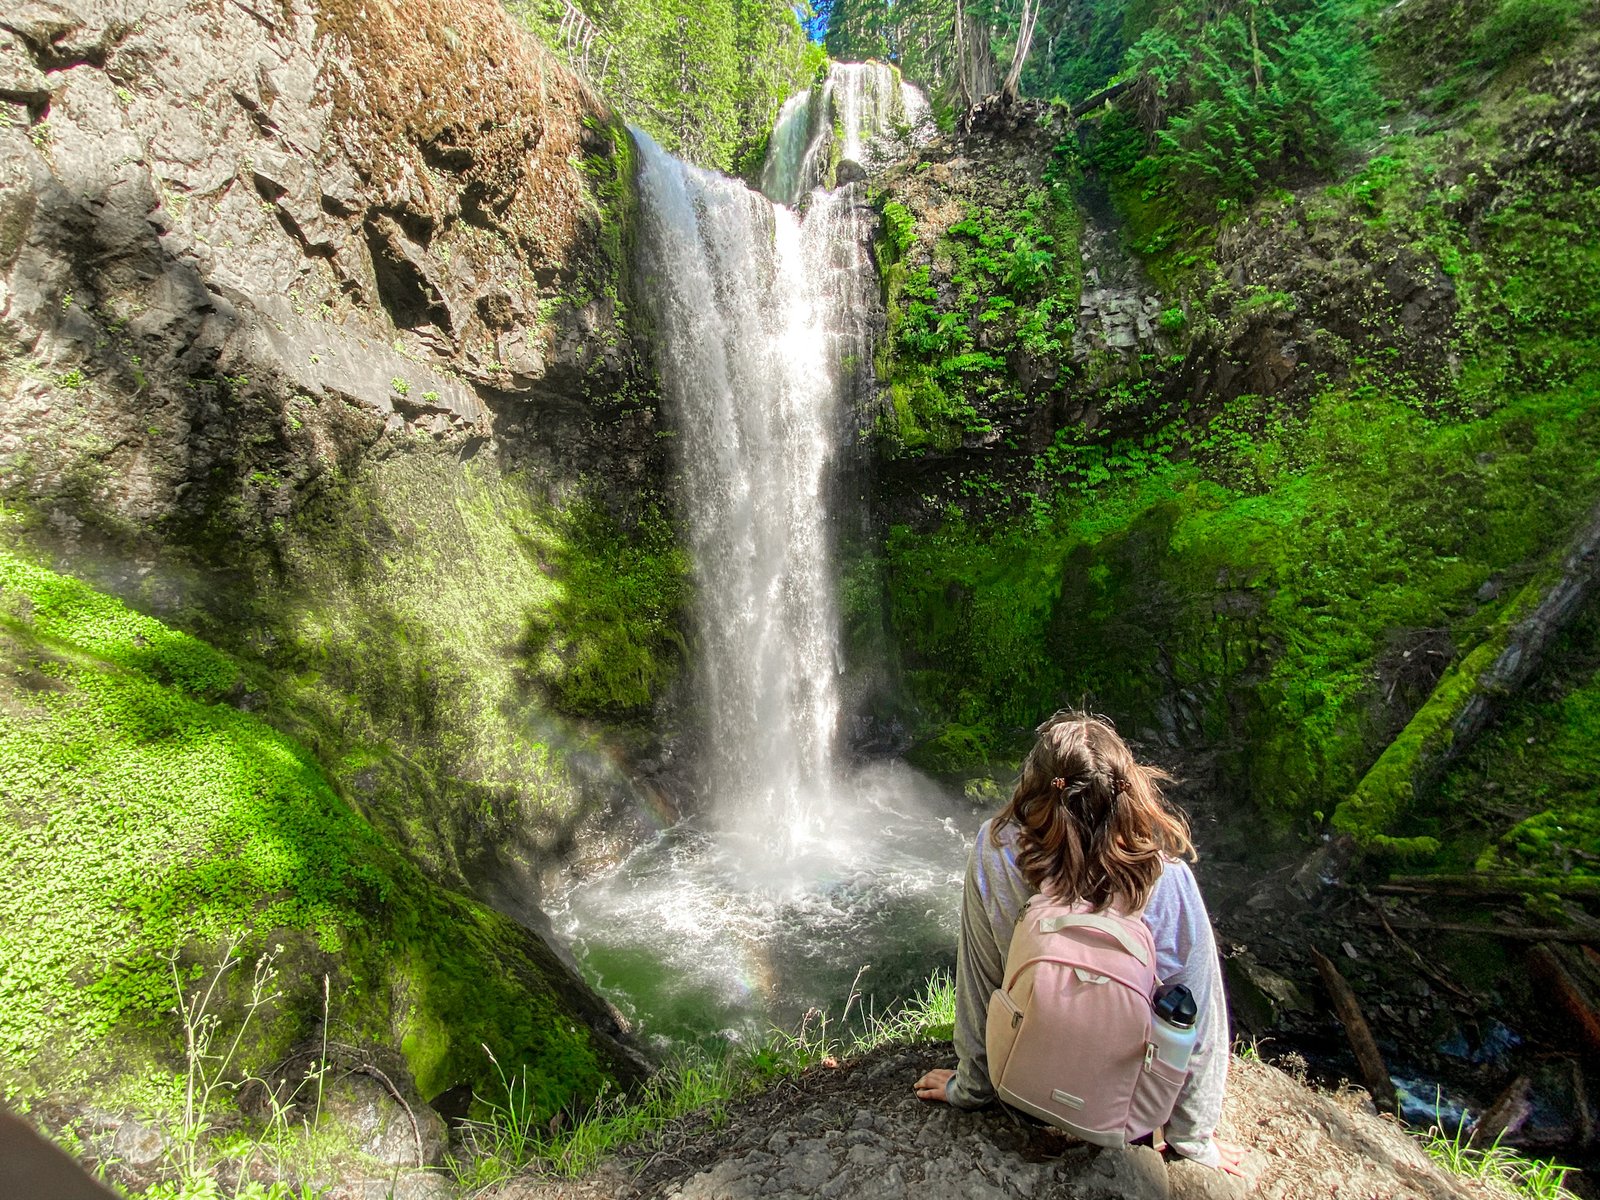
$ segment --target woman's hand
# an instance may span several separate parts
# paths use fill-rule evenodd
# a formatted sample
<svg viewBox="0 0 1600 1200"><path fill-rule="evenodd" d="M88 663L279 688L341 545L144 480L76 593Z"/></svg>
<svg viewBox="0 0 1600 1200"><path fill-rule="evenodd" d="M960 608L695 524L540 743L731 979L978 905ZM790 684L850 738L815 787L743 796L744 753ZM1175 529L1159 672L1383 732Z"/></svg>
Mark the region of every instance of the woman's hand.
<svg viewBox="0 0 1600 1200"><path fill-rule="evenodd" d="M957 1073L951 1069L936 1069L928 1072L915 1083L914 1090L919 1099L930 1102L947 1103L947 1087L949 1080Z"/></svg>
<svg viewBox="0 0 1600 1200"><path fill-rule="evenodd" d="M1216 1168L1228 1174L1242 1177L1244 1173L1243 1166L1246 1152L1243 1146L1213 1138L1213 1144L1220 1155Z"/></svg>

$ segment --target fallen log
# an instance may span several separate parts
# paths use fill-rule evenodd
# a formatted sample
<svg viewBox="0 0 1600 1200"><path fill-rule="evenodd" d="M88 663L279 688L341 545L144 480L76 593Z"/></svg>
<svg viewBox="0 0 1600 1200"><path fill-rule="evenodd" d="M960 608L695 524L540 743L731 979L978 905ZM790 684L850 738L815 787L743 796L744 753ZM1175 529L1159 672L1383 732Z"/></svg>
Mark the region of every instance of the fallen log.
<svg viewBox="0 0 1600 1200"><path fill-rule="evenodd" d="M1344 1027L1365 1086L1379 1110L1394 1113L1398 1111L1398 1099L1386 1066L1354 992L1335 966L1326 956L1312 949L1314 960L1332 1001L1335 1012Z"/></svg>
<svg viewBox="0 0 1600 1200"><path fill-rule="evenodd" d="M1132 81L1125 80L1107 87L1071 107L1070 115L1075 120L1117 99L1132 87Z"/></svg>
<svg viewBox="0 0 1600 1200"><path fill-rule="evenodd" d="M1600 943L1600 932L1584 929L1558 929L1550 928L1439 922L1391 920L1390 929L1412 932L1464 934L1494 937L1512 941L1550 942L1586 945ZM1358 920L1366 924L1378 924L1377 918L1362 916Z"/></svg>
<svg viewBox="0 0 1600 1200"><path fill-rule="evenodd" d="M1500 700L1516 691L1535 674L1547 646L1584 606L1600 576L1600 506L1596 504L1558 556L1553 556L1509 602L1481 642L1442 675L1432 694L1333 813L1332 827L1368 847L1406 852L1437 850L1436 839L1391 837L1389 832L1420 790L1433 780L1487 724Z"/></svg>
<svg viewBox="0 0 1600 1200"><path fill-rule="evenodd" d="M1393 875L1386 882L1376 885L1373 890L1384 894L1407 895L1427 895L1513 899L1529 894L1552 893L1574 897L1600 897L1600 879L1564 877L1530 877L1503 875L1443 874L1437 875Z"/></svg>
<svg viewBox="0 0 1600 1200"><path fill-rule="evenodd" d="M1553 949L1547 944L1537 943L1527 951L1526 960L1530 975L1541 986L1538 990L1558 1013L1566 1017L1577 1036L1580 1048L1594 1061L1600 1061L1600 1013L1578 985Z"/></svg>

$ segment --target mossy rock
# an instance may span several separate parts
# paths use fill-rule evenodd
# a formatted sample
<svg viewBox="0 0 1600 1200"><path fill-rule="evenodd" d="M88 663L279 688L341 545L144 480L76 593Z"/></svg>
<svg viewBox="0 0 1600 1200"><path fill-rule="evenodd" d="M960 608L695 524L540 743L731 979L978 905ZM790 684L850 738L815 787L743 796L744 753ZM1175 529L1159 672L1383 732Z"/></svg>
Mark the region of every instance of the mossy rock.
<svg viewBox="0 0 1600 1200"><path fill-rule="evenodd" d="M496 1077L485 1046L510 1070L526 1071L530 1094L543 1114L586 1100L634 1069L616 1043L598 1029L606 1012L538 938L509 919L435 885L341 799L322 767L303 745L226 701L237 694L242 672L227 656L101 593L7 551L0 551L0 797L0 851L14 867L0 893L0 937L9 967L0 986L0 1052L7 1091L19 1096L84 1087L139 1090L182 1069L183 1031L174 1009L179 986L189 995L235 936L245 962L275 956L281 975L234 1065L240 1072L261 1069L323 1022L326 976L329 1023L343 1040L398 1044L424 1096L464 1083L490 1095ZM228 1034L242 1026L250 992L249 966L240 966L218 991L209 1010Z"/></svg>

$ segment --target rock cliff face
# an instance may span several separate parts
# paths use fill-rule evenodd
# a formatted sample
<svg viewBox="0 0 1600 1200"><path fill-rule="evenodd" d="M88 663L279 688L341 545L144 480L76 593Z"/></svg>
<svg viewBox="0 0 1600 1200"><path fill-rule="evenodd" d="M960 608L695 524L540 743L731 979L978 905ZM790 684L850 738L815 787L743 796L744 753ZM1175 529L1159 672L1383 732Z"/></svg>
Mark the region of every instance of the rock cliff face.
<svg viewBox="0 0 1600 1200"><path fill-rule="evenodd" d="M7 180L1 250L13 396L4 416L8 470L29 479L28 495L65 513L186 531L237 495L238 469L284 466L299 485L351 453L371 452L382 439L424 438L460 449L475 438L509 457L560 441L572 462L641 483L652 465L648 441L627 434L649 410L618 423L625 393L646 381L621 323L622 227L627 218L627 141L583 86L488 5L409 8L287 5L254 8L103 3L79 9L27 3L4 19ZM63 476L91 459L104 480L74 500L62 495ZM52 452L50 432L83 434L87 425L112 446Z"/></svg>
<svg viewBox="0 0 1600 1200"><path fill-rule="evenodd" d="M517 1045L579 1046L582 1071L550 1058L548 1102L638 1066L603 1034L593 1052L572 1019L615 1032L613 1015L537 938L541 876L587 814L631 790L626 762L647 743L639 725L674 677L686 564L660 498L664 468L653 375L637 342L629 282L632 150L625 131L576 77L515 29L497 4L39 0L0 11L0 533L24 559L49 564L227 652L244 671L223 700L308 746L327 782L432 881L408 880L381 911L403 931L357 931L378 987L370 1028L392 1031L427 1094L472 1079L481 1050L428 1023L456 1002L405 991L408 973L484 973L505 983L494 1015ZM20 623L0 652L7 662L58 662L27 588L10 588L0 617ZM274 900L246 892L208 897L244 928ZM315 949L285 936L306 977L329 968ZM451 919L490 932L441 944ZM482 912L461 895L483 900L516 923ZM49 812L49 786L23 804Z"/></svg>
<svg viewBox="0 0 1600 1200"><path fill-rule="evenodd" d="M9 8L0 21L0 476L23 540L67 568L260 664L261 705L331 751L367 748L342 776L354 796L447 882L476 889L532 920L533 863L565 838L581 801L577 774L607 775L603 759L568 769L571 718L629 719L645 712L673 673L683 564L656 500L664 469L653 379L636 340L628 278L632 143L582 83L512 26L497 4L232 4L42 1ZM622 611L576 577L586 565L607 578L654 571L644 613Z"/></svg>

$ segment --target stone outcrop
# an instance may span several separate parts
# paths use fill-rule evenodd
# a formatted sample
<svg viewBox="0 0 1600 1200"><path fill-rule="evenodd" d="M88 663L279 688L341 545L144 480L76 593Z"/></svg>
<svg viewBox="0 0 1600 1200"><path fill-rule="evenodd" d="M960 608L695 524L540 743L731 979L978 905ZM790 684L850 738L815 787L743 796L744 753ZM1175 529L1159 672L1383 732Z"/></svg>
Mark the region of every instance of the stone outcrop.
<svg viewBox="0 0 1600 1200"><path fill-rule="evenodd" d="M981 1200L1021 1196L1067 1200L1232 1200L1246 1196L1290 1200L1313 1196L1382 1197L1386 1200L1485 1200L1489 1187L1453 1177L1433 1164L1418 1143L1392 1122L1378 1119L1362 1092L1317 1093L1263 1063L1234 1060L1222 1133L1247 1151L1243 1180L1183 1162L1167 1163L1152 1149L1100 1150L997 1109L967 1114L916 1100L911 1082L931 1066L948 1065L949 1046L890 1047L839 1068L818 1068L732 1107L721 1124L693 1126L657 1145L641 1147L576 1183L522 1179L491 1193L498 1200L596 1200L600 1198L675 1197L684 1200L743 1200L747 1197L829 1197L838 1200L922 1196L961 1196Z"/></svg>
<svg viewBox="0 0 1600 1200"><path fill-rule="evenodd" d="M0 333L6 344L0 459L11 492L71 520L190 530L235 497L250 472L269 468L299 487L331 467L419 439L461 450L486 443L504 456L642 482L654 465L645 373L621 323L628 142L581 83L515 30L496 5L220 7L174 0L158 5L40 0L0 18L3 178L0 187Z"/></svg>

